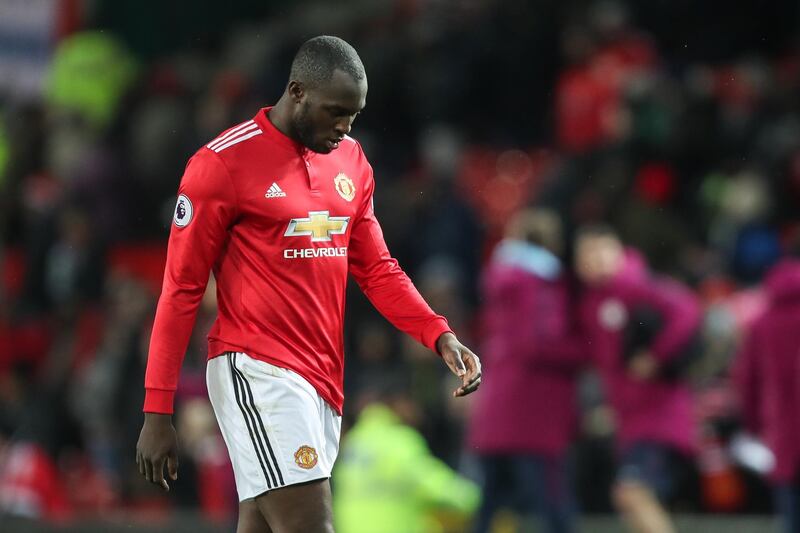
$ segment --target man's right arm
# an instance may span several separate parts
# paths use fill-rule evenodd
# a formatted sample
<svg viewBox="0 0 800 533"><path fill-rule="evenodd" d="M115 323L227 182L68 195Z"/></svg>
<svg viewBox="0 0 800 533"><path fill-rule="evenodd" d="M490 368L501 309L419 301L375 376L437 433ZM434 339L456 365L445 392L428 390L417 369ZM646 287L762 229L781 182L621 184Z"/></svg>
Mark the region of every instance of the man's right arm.
<svg viewBox="0 0 800 533"><path fill-rule="evenodd" d="M152 332L145 381L146 392L144 406L144 412L171 414L180 369L193 327L199 305L206 287L211 270L227 237L229 227L237 215L236 196L226 168L217 155L205 149L196 154L189 162L181 182L176 210L169 239L166 268Z"/></svg>
<svg viewBox="0 0 800 533"><path fill-rule="evenodd" d="M177 386L180 369L194 324L197 310L206 287L212 266L218 257L231 225L236 217L236 195L226 168L218 156L205 149L197 153L189 162L181 182L168 248L166 268L152 333L145 377L145 420L137 443L136 460L140 473L149 481L170 490L162 470L166 464L171 479L177 479L178 449L176 433L171 421L174 396Z"/></svg>

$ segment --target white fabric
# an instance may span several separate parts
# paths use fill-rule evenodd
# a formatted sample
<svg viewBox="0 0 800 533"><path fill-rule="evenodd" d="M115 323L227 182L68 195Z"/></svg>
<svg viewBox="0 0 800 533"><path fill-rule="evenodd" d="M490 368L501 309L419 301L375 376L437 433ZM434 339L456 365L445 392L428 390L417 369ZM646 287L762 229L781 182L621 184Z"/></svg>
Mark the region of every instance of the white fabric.
<svg viewBox="0 0 800 533"><path fill-rule="evenodd" d="M330 477L338 452L342 418L322 399L311 385L296 373L252 358L243 353L229 353L210 359L207 368L208 393L231 458L240 501L250 499L275 488Z"/></svg>

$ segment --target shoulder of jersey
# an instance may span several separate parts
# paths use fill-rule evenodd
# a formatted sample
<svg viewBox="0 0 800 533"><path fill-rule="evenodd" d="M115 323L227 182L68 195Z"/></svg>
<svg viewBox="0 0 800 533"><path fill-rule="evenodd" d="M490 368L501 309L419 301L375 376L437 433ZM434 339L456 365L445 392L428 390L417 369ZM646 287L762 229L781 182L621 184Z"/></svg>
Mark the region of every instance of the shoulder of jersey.
<svg viewBox="0 0 800 533"><path fill-rule="evenodd" d="M352 146L352 148L360 147L360 143L354 138L350 136L345 134L343 138L344 141Z"/></svg>
<svg viewBox="0 0 800 533"><path fill-rule="evenodd" d="M370 165L369 161L360 142L356 139L345 134L344 139L350 150L349 157L355 157L358 161L358 165L362 168L371 166ZM358 173L361 175L367 175L367 173ZM341 151L344 145L339 147Z"/></svg>
<svg viewBox="0 0 800 533"><path fill-rule="evenodd" d="M348 147L351 152L359 153L361 157L365 157L362 146L359 141L349 135L345 135L343 142L339 149L344 149L342 148Z"/></svg>
<svg viewBox="0 0 800 533"><path fill-rule="evenodd" d="M259 136L263 133L258 124L253 120L248 120L225 131L218 136L213 140L205 145L205 147L217 153L230 149L231 147L239 145Z"/></svg>

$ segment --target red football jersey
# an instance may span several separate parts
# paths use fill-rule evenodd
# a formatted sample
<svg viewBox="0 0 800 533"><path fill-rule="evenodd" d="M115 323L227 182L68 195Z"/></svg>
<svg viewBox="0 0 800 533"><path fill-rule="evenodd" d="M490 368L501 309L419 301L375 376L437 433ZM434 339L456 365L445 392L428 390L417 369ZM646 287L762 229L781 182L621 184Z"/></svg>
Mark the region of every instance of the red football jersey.
<svg viewBox="0 0 800 533"><path fill-rule="evenodd" d="M433 350L439 335L450 330L445 319L433 312L389 253L373 211L373 172L358 142L347 136L331 154L314 153L281 133L267 118L267 107L249 121L229 129L195 153L188 163L180 185L178 200L169 239L166 269L152 334L145 381L146 393L144 405L145 412L171 413L181 365L198 308L212 269L217 281L218 317L209 334L209 359L228 351L241 351L266 362L293 370L305 378L334 409L341 413L343 400L343 324L347 275L350 271L371 302L391 323Z"/></svg>

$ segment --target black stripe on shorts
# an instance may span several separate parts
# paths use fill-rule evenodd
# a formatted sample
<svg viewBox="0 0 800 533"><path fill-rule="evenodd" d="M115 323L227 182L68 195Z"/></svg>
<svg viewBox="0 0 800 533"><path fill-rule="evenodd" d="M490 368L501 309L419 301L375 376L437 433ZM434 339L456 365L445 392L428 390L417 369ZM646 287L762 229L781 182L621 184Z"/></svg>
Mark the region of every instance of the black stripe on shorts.
<svg viewBox="0 0 800 533"><path fill-rule="evenodd" d="M243 399L245 395L245 387L241 383L234 366L233 353L228 353L227 357L235 394L236 401L242 413L246 425L257 457L267 484L267 488L272 489L275 482L271 467L268 475L267 471L268 463L265 463L266 455L260 436L255 432L256 423L252 414ZM272 476L272 483L270 479L270 473Z"/></svg>
<svg viewBox="0 0 800 533"><path fill-rule="evenodd" d="M276 488L285 484L285 483L261 417L256 407L252 390L249 383L241 370L236 365L236 353L231 353L229 359L238 402L248 424L248 428L252 439L267 482L268 488ZM236 385L237 381L241 389L241 399ZM269 470L269 477L266 475ZM266 462L266 470L264 467Z"/></svg>

